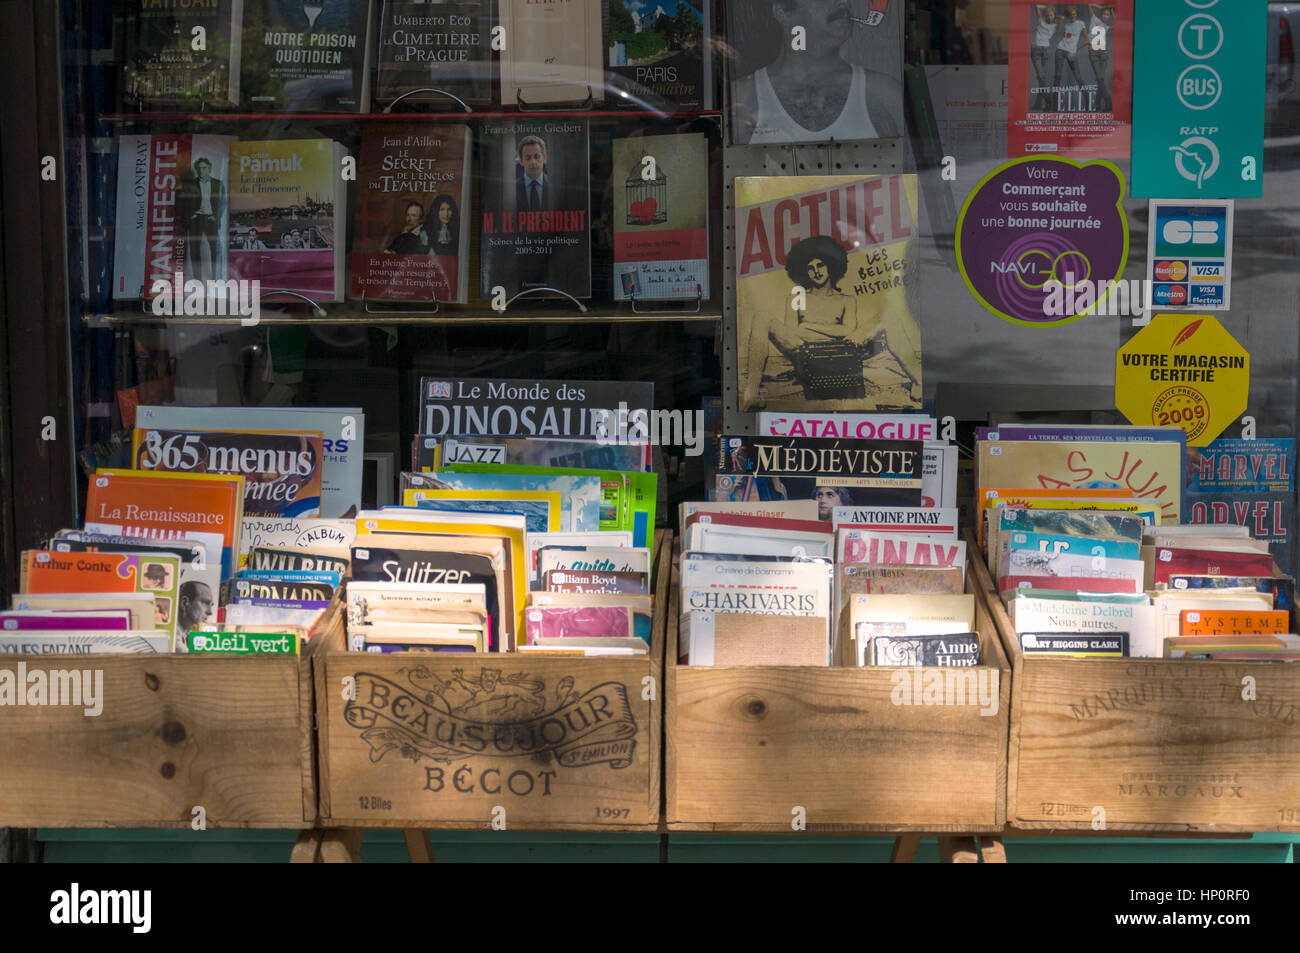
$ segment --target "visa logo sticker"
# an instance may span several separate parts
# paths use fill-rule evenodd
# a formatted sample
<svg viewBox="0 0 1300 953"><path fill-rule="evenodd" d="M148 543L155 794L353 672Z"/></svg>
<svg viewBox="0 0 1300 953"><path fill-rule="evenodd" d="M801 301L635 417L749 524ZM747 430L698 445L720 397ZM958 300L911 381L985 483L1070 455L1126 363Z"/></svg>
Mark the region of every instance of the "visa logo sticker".
<svg viewBox="0 0 1300 953"><path fill-rule="evenodd" d="M1165 284L1158 284L1153 287L1153 303L1159 305L1181 305L1187 302L1188 294L1187 285Z"/></svg>
<svg viewBox="0 0 1300 953"><path fill-rule="evenodd" d="M1192 274L1193 278L1199 281L1220 281L1224 280L1225 274L1225 269L1223 263L1195 263L1192 267Z"/></svg>

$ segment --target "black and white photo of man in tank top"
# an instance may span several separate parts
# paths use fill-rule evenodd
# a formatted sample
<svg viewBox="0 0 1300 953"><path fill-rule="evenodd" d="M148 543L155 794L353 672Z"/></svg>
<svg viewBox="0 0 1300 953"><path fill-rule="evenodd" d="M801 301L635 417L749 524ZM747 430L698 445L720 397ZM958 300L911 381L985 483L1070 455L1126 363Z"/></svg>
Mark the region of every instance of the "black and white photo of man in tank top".
<svg viewBox="0 0 1300 953"><path fill-rule="evenodd" d="M733 80L732 138L738 144L860 140L903 136L902 86L896 71L901 56L896 7L902 4L885 0L751 0L729 15L740 28L731 32L740 71ZM886 65L890 72L863 66L863 61Z"/></svg>

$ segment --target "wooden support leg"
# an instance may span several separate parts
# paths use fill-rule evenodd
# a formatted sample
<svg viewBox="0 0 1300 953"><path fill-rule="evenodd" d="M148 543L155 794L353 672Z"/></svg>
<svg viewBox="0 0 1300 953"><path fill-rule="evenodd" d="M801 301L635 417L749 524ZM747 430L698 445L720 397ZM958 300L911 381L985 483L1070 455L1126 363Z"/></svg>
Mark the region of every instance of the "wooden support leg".
<svg viewBox="0 0 1300 953"><path fill-rule="evenodd" d="M364 831L359 829L332 829L323 831L320 849L321 863L355 863L360 861L360 849Z"/></svg>
<svg viewBox="0 0 1300 953"><path fill-rule="evenodd" d="M430 863L434 862L432 847L426 832L422 830L408 829L403 832L411 863Z"/></svg>
<svg viewBox="0 0 1300 953"><path fill-rule="evenodd" d="M981 835L978 840L982 859L984 863L1007 863L1006 851L1001 837L994 835Z"/></svg>
<svg viewBox="0 0 1300 953"><path fill-rule="evenodd" d="M921 834L907 833L896 837L891 853L890 863L913 863L919 846Z"/></svg>
<svg viewBox="0 0 1300 953"><path fill-rule="evenodd" d="M291 850L290 863L314 863L318 861L322 835L321 830L306 830L300 834Z"/></svg>
<svg viewBox="0 0 1300 953"><path fill-rule="evenodd" d="M942 863L979 863L979 857L973 836L962 837L941 836L939 840L940 859Z"/></svg>

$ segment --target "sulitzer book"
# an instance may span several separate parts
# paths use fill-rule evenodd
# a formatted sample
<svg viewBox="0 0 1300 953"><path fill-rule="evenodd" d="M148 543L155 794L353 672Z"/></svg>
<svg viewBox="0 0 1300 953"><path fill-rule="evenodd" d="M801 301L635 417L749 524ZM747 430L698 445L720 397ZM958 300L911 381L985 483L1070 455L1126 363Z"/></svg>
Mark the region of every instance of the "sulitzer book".
<svg viewBox="0 0 1300 953"><path fill-rule="evenodd" d="M439 111L452 108L451 96L468 105L489 105L493 97L493 69L492 32L496 15L497 0L458 0L433 4L417 0L380 0L378 71L375 99L386 105L400 99L403 103L427 105Z"/></svg>
<svg viewBox="0 0 1300 953"><path fill-rule="evenodd" d="M345 188L340 173L344 147L329 139L244 141L233 143L230 152L230 274L231 278L262 281L263 294L277 289L299 293L319 301L335 301L342 298Z"/></svg>
<svg viewBox="0 0 1300 953"><path fill-rule="evenodd" d="M141 108L200 108L206 105L233 107L240 103L241 32L244 0L207 0L203 2L160 2L156 0L119 0L116 11L123 39L121 91L128 104ZM195 30L201 29L204 42L196 47Z"/></svg>
<svg viewBox="0 0 1300 953"><path fill-rule="evenodd" d="M735 180L737 259L738 400L741 410L796 411L916 410L921 402L921 341L916 316L918 306L917 219L917 176L836 176L741 177Z"/></svg>
<svg viewBox="0 0 1300 953"><path fill-rule="evenodd" d="M480 142L480 249L481 295L499 300L502 290L507 299L527 290L548 289L544 296L555 297L554 290L579 298L591 297L591 232L589 176L589 133L586 121L563 119L537 120L506 120L484 122Z"/></svg>
<svg viewBox="0 0 1300 953"><path fill-rule="evenodd" d="M468 127L460 125L443 126L409 123L384 124L366 127L362 138L352 250L349 257L349 296L374 300L465 302L469 266L470 137Z"/></svg>
<svg viewBox="0 0 1300 953"><path fill-rule="evenodd" d="M232 136L154 134L121 136L118 140L118 173L114 252L113 298L134 299L152 294L155 280L173 284L177 272L198 280L224 280L227 274L228 160Z"/></svg>
<svg viewBox="0 0 1300 953"><path fill-rule="evenodd" d="M244 0L246 13L242 55L242 86L246 103L255 108L312 112L356 112L368 109L372 50L371 33L374 0Z"/></svg>

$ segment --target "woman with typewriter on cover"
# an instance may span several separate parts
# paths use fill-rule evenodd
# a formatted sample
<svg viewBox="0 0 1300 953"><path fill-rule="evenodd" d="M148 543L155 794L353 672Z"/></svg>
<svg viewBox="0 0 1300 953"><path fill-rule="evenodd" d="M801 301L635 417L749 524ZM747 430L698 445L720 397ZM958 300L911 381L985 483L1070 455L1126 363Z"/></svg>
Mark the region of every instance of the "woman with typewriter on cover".
<svg viewBox="0 0 1300 953"><path fill-rule="evenodd" d="M776 380L794 380L802 389L807 400L850 400L867 398L868 377L875 397L883 375L871 373L873 369L886 371L882 378L894 384L911 379L888 348L882 303L869 310L869 305L883 300L870 295L861 306L856 295L842 291L840 285L848 270L848 256L841 243L828 236L815 236L796 243L787 254L786 271L794 285L803 290L803 294L791 293L781 324L769 328L767 339L791 365L791 371L771 375Z"/></svg>

